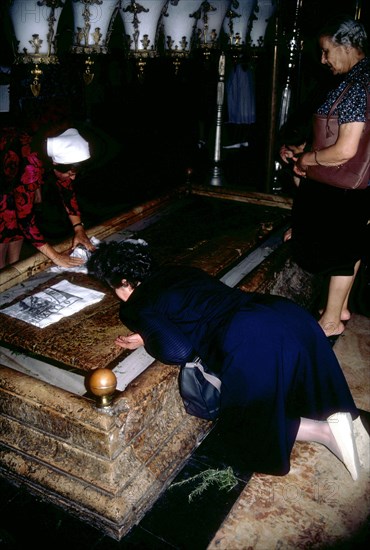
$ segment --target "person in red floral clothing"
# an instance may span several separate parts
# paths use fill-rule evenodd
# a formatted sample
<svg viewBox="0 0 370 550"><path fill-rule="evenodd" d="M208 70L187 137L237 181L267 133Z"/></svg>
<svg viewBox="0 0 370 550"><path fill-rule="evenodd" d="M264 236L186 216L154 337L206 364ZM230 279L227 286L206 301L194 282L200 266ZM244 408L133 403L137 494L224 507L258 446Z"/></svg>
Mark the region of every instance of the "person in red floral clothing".
<svg viewBox="0 0 370 550"><path fill-rule="evenodd" d="M6 128L1 131L0 138L0 268L17 261L19 258L24 238L28 239L37 249L48 257L57 266L68 268L82 264L83 259L71 257L67 252L61 253L45 240L37 225L34 209L34 205L40 198L40 194L44 179L45 165L42 152L33 146L31 134L14 128ZM90 157L89 146L75 128L69 128L58 136L45 139L46 155L52 160L52 168L56 178L56 184L65 208L74 230L72 249L80 244L91 250L95 250L85 232L73 186L79 164Z"/></svg>

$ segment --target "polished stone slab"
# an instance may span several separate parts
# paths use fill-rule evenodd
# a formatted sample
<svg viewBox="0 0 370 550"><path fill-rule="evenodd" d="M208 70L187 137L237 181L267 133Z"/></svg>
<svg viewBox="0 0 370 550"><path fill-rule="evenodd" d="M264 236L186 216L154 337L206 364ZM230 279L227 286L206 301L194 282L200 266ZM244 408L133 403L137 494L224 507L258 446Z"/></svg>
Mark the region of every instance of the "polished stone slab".
<svg viewBox="0 0 370 550"><path fill-rule="evenodd" d="M0 421L1 427L0 450L0 474L19 483L26 484L32 492L61 506L118 540L136 524L173 478L194 449L210 429L210 423L191 417L185 413L177 388L177 368L156 363L141 374L140 378L115 399L114 405L106 410L97 409L93 400L77 396L8 368L0 366Z"/></svg>
<svg viewBox="0 0 370 550"><path fill-rule="evenodd" d="M172 203L167 196L153 208L146 209L139 218L127 216L120 229L132 232L149 243L157 260L162 264L173 263L198 266L210 273L221 277L276 232L280 234L287 221L288 211L275 205L276 201L272 198L269 203L266 196L262 205L236 199L233 193L228 201L224 192L221 196L209 193L205 196L192 194L172 197ZM114 344L115 338L126 331L119 320L118 312L119 306L116 296L103 285L82 273L62 272L51 279L47 278L32 290L26 289L23 296L34 294L64 279L73 284L103 292L104 298L98 305L90 306L68 318L61 319L56 326L51 325L41 330L18 319L9 317L0 310L0 342L23 353L31 353L35 358L53 362L61 367L87 372L93 369L104 367L124 358L128 354ZM110 225L115 229L118 223L115 219ZM12 295L7 288L6 294L11 301ZM17 295L14 301L22 300L22 295ZM103 234L101 228L94 233ZM12 304L3 301L3 306Z"/></svg>

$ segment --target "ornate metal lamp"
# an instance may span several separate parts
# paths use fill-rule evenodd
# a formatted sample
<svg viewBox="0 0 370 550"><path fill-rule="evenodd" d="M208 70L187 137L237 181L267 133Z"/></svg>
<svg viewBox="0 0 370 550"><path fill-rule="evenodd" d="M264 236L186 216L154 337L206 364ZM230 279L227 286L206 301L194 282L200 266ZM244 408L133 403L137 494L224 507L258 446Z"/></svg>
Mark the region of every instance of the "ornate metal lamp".
<svg viewBox="0 0 370 550"><path fill-rule="evenodd" d="M156 48L157 38L158 24L162 11L167 3L167 0L141 0L137 2L134 0L121 0L120 5L120 13L123 21L128 47L130 57L136 59L139 72L139 76L143 76L144 71L147 59L156 57L158 53Z"/></svg>
<svg viewBox="0 0 370 550"><path fill-rule="evenodd" d="M46 64L54 64L59 62L56 54L55 41L56 31L61 12L65 2L64 0L10 0L9 13L13 26L16 41L15 56L15 63L33 64L34 66L31 72L33 79L30 86L33 95L37 97L40 93L41 87L40 77L42 76L43 72L39 65Z"/></svg>
<svg viewBox="0 0 370 550"><path fill-rule="evenodd" d="M191 47L191 43L194 30L196 23L191 15L199 8L200 0L170 0L163 15L163 19L162 26L165 39L165 55L171 58L175 67L175 72L177 72L182 60L190 55Z"/></svg>
<svg viewBox="0 0 370 550"><path fill-rule="evenodd" d="M253 21L252 17L257 7L257 0L232 0L230 7L227 12L223 24L223 28L228 38L229 49L233 57L238 57L249 41L249 37Z"/></svg>
<svg viewBox="0 0 370 550"><path fill-rule="evenodd" d="M72 4L74 23L74 42L72 48L72 53L82 54L86 56L85 63L85 70L83 74L84 81L86 85L90 84L95 76L92 70L94 63L92 56L94 54L104 54L108 52L108 45L113 21L118 11L119 4L118 0L73 0Z"/></svg>
<svg viewBox="0 0 370 550"><path fill-rule="evenodd" d="M194 40L195 46L203 50L205 57L208 58L211 50L217 48L219 45L220 32L226 14L231 4L231 0L212 0L209 2L208 0L204 0L197 11L192 15L196 20L196 34Z"/></svg>
<svg viewBox="0 0 370 550"><path fill-rule="evenodd" d="M258 0L258 9L256 15L256 17L253 21L251 31L250 33L251 45L255 47L262 47L264 43L267 26L270 20L275 13L277 5L276 0Z"/></svg>

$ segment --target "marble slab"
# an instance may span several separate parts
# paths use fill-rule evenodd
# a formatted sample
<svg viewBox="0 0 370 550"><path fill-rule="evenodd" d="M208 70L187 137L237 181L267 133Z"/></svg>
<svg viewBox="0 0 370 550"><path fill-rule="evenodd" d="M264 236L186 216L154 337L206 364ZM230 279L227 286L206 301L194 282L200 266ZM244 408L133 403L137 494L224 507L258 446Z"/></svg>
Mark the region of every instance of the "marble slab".
<svg viewBox="0 0 370 550"><path fill-rule="evenodd" d="M281 239L281 232L287 221L287 210L273 206L254 204L210 196L187 195L170 203L165 199L162 210L156 203L156 211L120 229L128 230L148 242L159 263L174 263L198 266L214 275L222 276L273 235L275 248ZM114 344L115 337L128 331L121 323L118 314L119 304L113 292L86 274L63 272L52 278L46 277L37 287L25 289L23 296L28 296L59 282L62 278L71 283L106 293L103 300L96 305L90 306L70 317L62 319L56 324L40 329L15 318L10 317L0 311L0 343L23 353L31 354L34 358L51 362L62 368L85 372L107 366L114 367L115 363L124 359L128 354ZM2 303L3 307L23 298L19 292L11 303ZM270 252L268 243L264 249L266 255ZM12 295L8 288L6 294L10 300Z"/></svg>

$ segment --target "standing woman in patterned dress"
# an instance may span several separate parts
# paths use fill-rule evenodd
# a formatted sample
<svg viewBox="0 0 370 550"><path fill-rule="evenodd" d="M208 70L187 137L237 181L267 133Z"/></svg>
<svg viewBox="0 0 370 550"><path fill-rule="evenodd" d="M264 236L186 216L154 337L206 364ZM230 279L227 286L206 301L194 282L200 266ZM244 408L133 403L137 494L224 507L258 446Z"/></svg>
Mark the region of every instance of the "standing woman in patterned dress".
<svg viewBox="0 0 370 550"><path fill-rule="evenodd" d="M339 127L339 135L335 144L316 152L310 151L297 158L286 148L280 152L283 159L293 158L295 162L294 172L302 178L294 201L292 213L292 234L291 239L294 257L300 266L310 272L327 276L329 280L327 301L321 313L319 323L327 337L341 335L345 329L345 323L351 316L348 306L349 295L362 258L366 252L366 227L370 217L370 187L363 190L342 189L312 180L306 177L307 167L318 164L326 166L338 166L352 158L356 153L366 119L367 97L366 89L370 93L370 61L367 55L367 34L362 24L346 16L339 16L325 26L319 34L319 42L321 50L321 63L326 65L334 75L341 77L338 86L329 93L325 101L318 109L318 114L327 115L335 101L350 82L354 83L332 114L338 115Z"/></svg>
<svg viewBox="0 0 370 550"><path fill-rule="evenodd" d="M45 170L51 169L54 175L55 183L74 231L72 248L80 244L91 250L95 250L84 229L73 185L80 163L90 158L89 145L75 128L69 128L55 137L47 137L37 147L33 141L33 137L29 132L13 127L1 129L0 138L0 269L19 260L22 244L25 238L56 265L67 268L79 265L84 261L79 258L73 258L66 252L60 253L47 241L39 229L36 219L34 205L40 199Z"/></svg>

